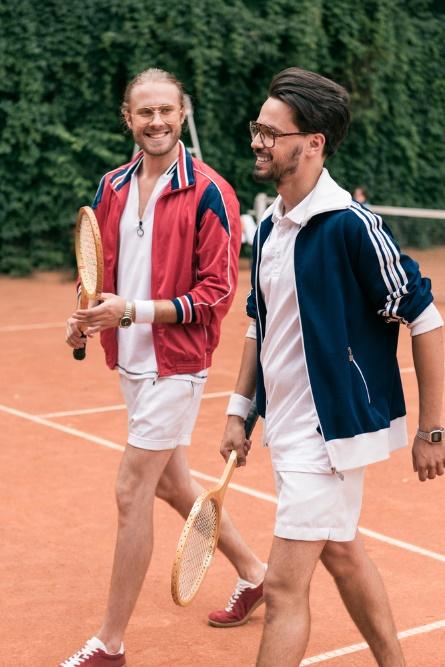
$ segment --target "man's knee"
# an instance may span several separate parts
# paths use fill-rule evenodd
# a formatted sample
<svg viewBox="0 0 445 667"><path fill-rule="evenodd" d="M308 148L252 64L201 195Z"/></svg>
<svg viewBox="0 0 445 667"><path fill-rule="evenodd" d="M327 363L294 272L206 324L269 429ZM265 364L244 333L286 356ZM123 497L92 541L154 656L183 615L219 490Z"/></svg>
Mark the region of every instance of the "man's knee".
<svg viewBox="0 0 445 667"><path fill-rule="evenodd" d="M148 505L154 501L154 481L146 468L140 467L136 465L131 465L127 464L122 466L118 475L115 488L115 494L118 511L120 516L124 516L130 514L133 509L138 508L142 505Z"/></svg>
<svg viewBox="0 0 445 667"><path fill-rule="evenodd" d="M134 481L127 478L123 478L119 477L116 483L115 492L116 502L119 513L119 515L124 516L128 515L134 505L137 495L137 486Z"/></svg>
<svg viewBox="0 0 445 667"><path fill-rule="evenodd" d="M279 610L299 606L302 600L306 600L309 594L310 581L303 578L294 578L287 576L286 571L275 571L269 568L266 574L263 586L263 592L265 601L269 614L273 615Z"/></svg>
<svg viewBox="0 0 445 667"><path fill-rule="evenodd" d="M351 542L328 542L326 545L321 557L322 562L328 571L335 579L339 579L353 576L356 571L360 568L363 562L364 552L355 541Z"/></svg>

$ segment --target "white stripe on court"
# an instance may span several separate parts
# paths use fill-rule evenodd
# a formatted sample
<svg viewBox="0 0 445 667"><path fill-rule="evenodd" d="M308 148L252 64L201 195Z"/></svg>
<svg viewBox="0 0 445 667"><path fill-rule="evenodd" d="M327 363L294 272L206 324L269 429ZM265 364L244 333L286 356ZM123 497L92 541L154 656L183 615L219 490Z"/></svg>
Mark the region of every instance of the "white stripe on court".
<svg viewBox="0 0 445 667"><path fill-rule="evenodd" d="M426 556L433 559L443 562L445 562L445 555L439 554L411 544L403 541L398 540L359 526L359 531L363 534L374 539L384 542L393 546L396 546L411 552Z"/></svg>
<svg viewBox="0 0 445 667"><path fill-rule="evenodd" d="M0 411L13 415L56 430L81 438L108 448L120 451L124 450L123 446L108 440L89 434L85 432L58 424L41 417L29 414L0 404Z"/></svg>
<svg viewBox="0 0 445 667"><path fill-rule="evenodd" d="M37 416L44 418L53 418L71 416L76 416L92 414L109 412L123 410L126 408L126 404L114 404L116 405L105 406L101 407L89 408L56 412L41 414Z"/></svg>
<svg viewBox="0 0 445 667"><path fill-rule="evenodd" d="M327 661L334 658L369 649L368 644L364 642L352 645L307 658L300 663L301 667L305 667L311 665ZM401 639L415 635L428 633L436 630L445 628L445 619L425 625L412 628L398 633L397 635L399 639Z"/></svg>
<svg viewBox="0 0 445 667"><path fill-rule="evenodd" d="M126 409L126 404L115 404L115 405L91 408L56 412L37 415L42 418L51 418L82 415L115 411ZM222 392L216 392L203 394L202 399L203 400L230 396L229 395L233 392L229 391L224 391Z"/></svg>
<svg viewBox="0 0 445 667"><path fill-rule="evenodd" d="M37 416L0 404L0 411L16 416L27 420L71 435L117 451L124 451L124 447L112 441L92 435L91 434L56 423L42 417ZM434 552L400 540L395 539L374 531L359 526L360 532L371 538L402 549L443 562L445 562L445 555ZM242 485L234 484L229 484L230 488L246 495L276 504L276 499L273 495L261 492ZM191 474L197 478L212 482L218 482L219 478L202 473L191 469Z"/></svg>

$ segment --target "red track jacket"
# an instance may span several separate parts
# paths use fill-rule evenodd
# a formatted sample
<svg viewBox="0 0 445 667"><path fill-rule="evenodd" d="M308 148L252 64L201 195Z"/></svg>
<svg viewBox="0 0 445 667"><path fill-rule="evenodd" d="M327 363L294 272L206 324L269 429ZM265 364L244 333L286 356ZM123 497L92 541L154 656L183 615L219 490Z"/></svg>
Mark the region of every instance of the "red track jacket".
<svg viewBox="0 0 445 667"><path fill-rule="evenodd" d="M171 299L177 310L178 324L153 324L153 339L160 377L181 373L197 372L211 365L212 355L219 341L221 322L232 302L236 289L241 232L239 205L233 189L220 175L203 162L193 158L180 141L179 158L171 180L156 203L153 225L151 299ZM101 232L104 257L104 292L116 293L116 283L119 241L119 225L128 194L131 177L144 157L140 151L131 162L105 174L100 183L93 205ZM101 333L101 342L105 351L107 365L113 369L117 362L117 342L116 329L107 329Z"/></svg>

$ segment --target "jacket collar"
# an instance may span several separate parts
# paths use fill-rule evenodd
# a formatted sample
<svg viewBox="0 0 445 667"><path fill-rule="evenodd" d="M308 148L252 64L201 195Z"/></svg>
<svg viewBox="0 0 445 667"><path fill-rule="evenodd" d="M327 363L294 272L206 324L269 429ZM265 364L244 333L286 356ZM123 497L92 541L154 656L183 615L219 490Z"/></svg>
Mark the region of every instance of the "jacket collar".
<svg viewBox="0 0 445 667"><path fill-rule="evenodd" d="M174 165L172 178L168 186L168 190L182 190L195 184L195 176L192 157L190 153L185 147L182 141L179 141L179 153L177 161ZM133 160L122 168L113 173L110 179L110 184L114 191L117 192L130 182L132 175L139 167L143 159L143 152L139 151L134 157Z"/></svg>

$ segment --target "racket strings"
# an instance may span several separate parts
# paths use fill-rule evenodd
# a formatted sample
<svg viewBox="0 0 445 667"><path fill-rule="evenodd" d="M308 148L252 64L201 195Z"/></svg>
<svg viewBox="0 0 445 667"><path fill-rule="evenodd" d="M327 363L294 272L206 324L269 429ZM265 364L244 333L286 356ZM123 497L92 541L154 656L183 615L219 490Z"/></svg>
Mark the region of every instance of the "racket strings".
<svg viewBox="0 0 445 667"><path fill-rule="evenodd" d="M98 273L97 266L97 257L96 242L92 227L87 215L83 215L80 228L79 245L82 263L82 271L80 266L78 271L81 273L82 281L87 292L91 296L95 296L96 290Z"/></svg>
<svg viewBox="0 0 445 667"><path fill-rule="evenodd" d="M215 502L211 498L204 501L189 530L188 537L183 550L181 565L178 580L178 585L179 597L184 601L189 600L194 594L210 564L216 545L215 543L217 534L218 518L218 510Z"/></svg>

